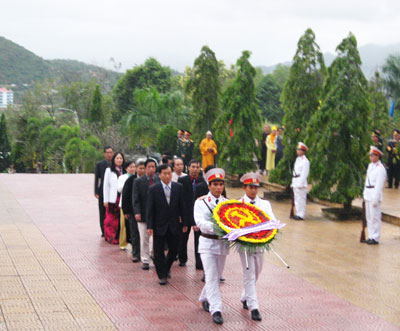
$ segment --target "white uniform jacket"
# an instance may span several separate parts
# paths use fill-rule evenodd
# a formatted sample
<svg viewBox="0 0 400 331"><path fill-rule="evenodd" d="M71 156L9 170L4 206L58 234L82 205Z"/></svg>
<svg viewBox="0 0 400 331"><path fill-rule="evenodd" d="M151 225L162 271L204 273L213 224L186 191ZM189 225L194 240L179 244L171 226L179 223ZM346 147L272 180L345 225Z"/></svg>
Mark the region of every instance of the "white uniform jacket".
<svg viewBox="0 0 400 331"><path fill-rule="evenodd" d="M386 170L381 161L374 163L370 163L367 170L367 174L363 193L363 197L365 201L378 202L382 202L382 193L387 174Z"/></svg>
<svg viewBox="0 0 400 331"><path fill-rule="evenodd" d="M111 203L115 203L117 199L118 187L118 178L116 173L112 172L110 168L107 168L105 172L104 178L103 191L103 201L106 202Z"/></svg>
<svg viewBox="0 0 400 331"><path fill-rule="evenodd" d="M217 205L216 200L217 200L210 192L204 197L200 198L196 200L194 207L194 218L197 226L202 233L208 234L215 235L214 227L214 223L211 218L212 218L212 214L209 209L214 210L215 206ZM201 254L204 253L219 255L227 255L229 252L229 246L221 240L211 239L200 236L198 252ZM228 200L222 196L218 197L218 202L225 201ZM207 204L209 207L208 209Z"/></svg>
<svg viewBox="0 0 400 331"><path fill-rule="evenodd" d="M276 218L272 210L271 204L266 200L264 200L260 198L257 196L256 197L254 200L252 200L246 195L244 195L240 200L240 201L248 203L251 203L251 201L254 201L254 205L265 212L272 220L276 220ZM263 252L263 250L257 247L256 252Z"/></svg>
<svg viewBox="0 0 400 331"><path fill-rule="evenodd" d="M251 203L251 201L255 201L254 205L264 211L272 220L276 220L275 216L273 213L271 205L268 201L260 198L261 197L255 196L257 197L253 200L252 200L246 195L244 195L240 200L240 201L248 203Z"/></svg>
<svg viewBox="0 0 400 331"><path fill-rule="evenodd" d="M304 155L303 155L298 157L297 156L294 166L292 182L292 187L295 188L307 188L308 184L307 178L308 178L310 167L310 163L306 156Z"/></svg>

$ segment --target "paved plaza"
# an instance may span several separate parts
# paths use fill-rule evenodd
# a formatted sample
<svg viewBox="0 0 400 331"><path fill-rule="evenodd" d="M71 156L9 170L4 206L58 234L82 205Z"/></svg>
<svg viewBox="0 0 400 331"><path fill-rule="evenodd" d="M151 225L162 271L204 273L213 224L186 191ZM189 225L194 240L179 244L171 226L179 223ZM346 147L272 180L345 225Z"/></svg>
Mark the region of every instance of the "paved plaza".
<svg viewBox="0 0 400 331"><path fill-rule="evenodd" d="M129 253L107 243L100 237L97 203L93 194L93 175L68 175L0 174L0 330L220 330L400 330L400 226L383 223L381 242L375 246L360 244L361 221L331 221L322 217L321 206L312 202L307 205L307 220L303 222L289 220L289 202L271 202L275 215L286 225L274 242L274 247L292 268L286 269L273 253L266 253L264 268L257 285L262 322L252 321L248 311L243 310L240 301L242 287L242 273L239 255L232 250L228 257L224 275L226 282L221 285L225 323L221 326L214 325L210 315L203 311L198 299L202 286L202 272L194 269L192 237L189 243L189 260L186 268L173 264L169 285L163 287L159 286L154 267L147 271L141 270L141 265L132 263ZM388 211L399 207L400 190L392 190L389 201L397 205L384 207ZM242 194L241 189L228 189L228 198L239 198Z"/></svg>

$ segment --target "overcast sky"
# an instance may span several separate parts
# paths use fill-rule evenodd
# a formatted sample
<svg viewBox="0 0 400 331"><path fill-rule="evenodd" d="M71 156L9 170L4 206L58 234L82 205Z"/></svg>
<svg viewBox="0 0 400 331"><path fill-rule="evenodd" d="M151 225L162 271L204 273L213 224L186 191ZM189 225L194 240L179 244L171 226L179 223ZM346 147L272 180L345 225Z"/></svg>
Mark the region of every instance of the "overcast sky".
<svg viewBox="0 0 400 331"><path fill-rule="evenodd" d="M235 62L245 48L252 52L251 62L255 65L270 65L291 60L295 52L298 39L308 27L313 29L323 52L333 52L342 39L351 31L356 35L359 46L371 43L385 45L400 42L400 0L335 0L331 1L319 0L202 0L198 1L184 0L95 0L0 0L1 9L0 26L0 35L17 43L45 59L61 58L78 60L111 68L110 57L121 63L124 70L142 62L149 56L154 56L164 65L183 71L186 65L192 65L202 46L207 44L214 50L218 58L230 64Z"/></svg>

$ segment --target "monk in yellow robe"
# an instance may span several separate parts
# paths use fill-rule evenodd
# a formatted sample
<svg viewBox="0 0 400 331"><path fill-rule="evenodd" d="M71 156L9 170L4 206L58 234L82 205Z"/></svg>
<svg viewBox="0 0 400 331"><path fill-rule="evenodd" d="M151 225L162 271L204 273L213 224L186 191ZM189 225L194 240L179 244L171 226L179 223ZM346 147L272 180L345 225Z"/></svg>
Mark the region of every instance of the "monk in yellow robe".
<svg viewBox="0 0 400 331"><path fill-rule="evenodd" d="M277 148L275 142L277 131L277 129L274 125L271 129L271 134L269 134L266 140L267 152L266 170L269 171L274 169L275 167L275 160L276 150Z"/></svg>
<svg viewBox="0 0 400 331"><path fill-rule="evenodd" d="M215 161L214 157L217 153L217 147L215 142L212 138L212 134L211 131L207 131L206 136L201 142L199 147L202 155L202 169L205 170L207 166L214 165L215 165Z"/></svg>

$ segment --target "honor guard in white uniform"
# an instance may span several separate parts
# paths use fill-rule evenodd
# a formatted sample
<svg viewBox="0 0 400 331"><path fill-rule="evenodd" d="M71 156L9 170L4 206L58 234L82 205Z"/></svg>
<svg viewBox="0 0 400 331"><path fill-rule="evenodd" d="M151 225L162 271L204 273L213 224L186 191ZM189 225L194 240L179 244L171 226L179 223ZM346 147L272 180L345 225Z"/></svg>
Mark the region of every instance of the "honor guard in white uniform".
<svg viewBox="0 0 400 331"><path fill-rule="evenodd" d="M241 301L244 309L250 309L252 319L258 321L262 320L261 316L259 312L259 308L256 291L256 282L262 270L264 258L264 254L262 249L257 248L255 252L247 253L247 264L246 259L245 252L239 248L239 252L242 264L243 274L244 289L242 293ZM258 197L258 189L261 177L258 173L246 173L240 180L243 184L243 188L246 194L240 199L240 201L253 204L262 210L272 219L276 219L273 213L271 206L269 202Z"/></svg>
<svg viewBox="0 0 400 331"><path fill-rule="evenodd" d="M369 238L366 242L368 244L378 244L380 238L382 218L381 217L381 210L382 194L387 175L386 170L380 159L383 153L376 146L370 146L370 155L369 157L371 162L368 167L363 196L365 203L367 225Z"/></svg>
<svg viewBox="0 0 400 331"><path fill-rule="evenodd" d="M305 154L308 150L308 147L303 143L299 141L297 148L297 156L294 166L292 182L291 186L293 190L294 196L294 202L296 210L296 216L290 217L296 220L304 220L306 211L307 191L308 183L307 179L309 174L310 163Z"/></svg>
<svg viewBox="0 0 400 331"><path fill-rule="evenodd" d="M200 254L205 274L205 284L201 293L199 300L206 311L211 313L214 322L218 324L223 324L223 319L221 314L222 308L222 303L219 288L219 281L222 275L226 258L229 252L229 246L224 242L215 234L213 221L211 220L213 211L217 203L228 200L221 195L224 189L225 171L219 168L215 168L210 170L205 174L205 178L208 184L209 190L208 194L196 200L194 207L194 218L197 226L201 232L198 251Z"/></svg>

